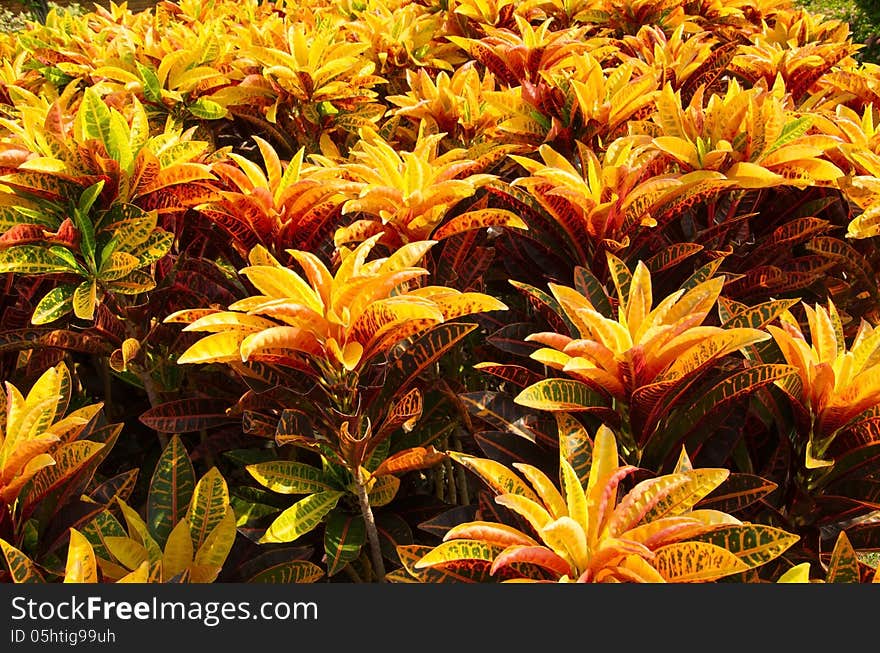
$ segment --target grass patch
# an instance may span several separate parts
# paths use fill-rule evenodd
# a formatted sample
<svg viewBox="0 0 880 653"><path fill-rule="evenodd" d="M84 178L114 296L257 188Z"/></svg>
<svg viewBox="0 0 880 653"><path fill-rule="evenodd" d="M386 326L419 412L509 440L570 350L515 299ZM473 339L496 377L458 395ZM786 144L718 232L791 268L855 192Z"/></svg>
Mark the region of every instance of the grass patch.
<svg viewBox="0 0 880 653"><path fill-rule="evenodd" d="M0 7L0 32L6 32L10 33L25 30L28 21L32 22L37 20L36 16L28 10L25 4L16 5L17 8L4 7ZM63 5L57 4L49 1L48 6L50 10L63 11L71 13L75 15L82 15L86 11L81 5L74 3L70 3Z"/></svg>
<svg viewBox="0 0 880 653"><path fill-rule="evenodd" d="M847 22L851 28L853 42L866 44L865 48L859 53L859 58L866 61L880 62L880 2L876 0L796 0L797 5L814 13L821 14L830 19L835 19Z"/></svg>

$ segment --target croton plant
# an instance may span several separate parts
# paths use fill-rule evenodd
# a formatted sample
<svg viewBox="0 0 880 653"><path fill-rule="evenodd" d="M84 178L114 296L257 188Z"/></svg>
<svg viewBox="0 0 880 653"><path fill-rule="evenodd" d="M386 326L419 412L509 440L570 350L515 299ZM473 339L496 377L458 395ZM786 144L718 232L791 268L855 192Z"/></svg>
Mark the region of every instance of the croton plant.
<svg viewBox="0 0 880 653"><path fill-rule="evenodd" d="M873 582L880 541L880 65L865 61L846 24L803 11L787 0L483 0L233 1L163 0L144 12L113 3L76 16L57 10L15 34L0 35L0 343L0 581L18 583L403 582Z"/></svg>

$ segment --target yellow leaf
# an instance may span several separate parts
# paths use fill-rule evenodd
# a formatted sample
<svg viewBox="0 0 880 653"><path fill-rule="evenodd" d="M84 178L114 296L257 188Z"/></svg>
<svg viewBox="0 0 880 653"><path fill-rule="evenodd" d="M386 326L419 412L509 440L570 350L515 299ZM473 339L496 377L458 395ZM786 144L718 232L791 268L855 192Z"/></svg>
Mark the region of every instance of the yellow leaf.
<svg viewBox="0 0 880 653"><path fill-rule="evenodd" d="M177 360L178 364L241 361L240 345L249 334L245 331L226 331L206 336L189 347Z"/></svg>
<svg viewBox="0 0 880 653"><path fill-rule="evenodd" d="M162 561L163 579L168 581L182 572L193 563L193 545L187 520L180 520L173 528L167 539Z"/></svg>
<svg viewBox="0 0 880 653"><path fill-rule="evenodd" d="M98 583L98 568L95 553L87 538L80 531L70 527L70 540L64 579L63 583Z"/></svg>

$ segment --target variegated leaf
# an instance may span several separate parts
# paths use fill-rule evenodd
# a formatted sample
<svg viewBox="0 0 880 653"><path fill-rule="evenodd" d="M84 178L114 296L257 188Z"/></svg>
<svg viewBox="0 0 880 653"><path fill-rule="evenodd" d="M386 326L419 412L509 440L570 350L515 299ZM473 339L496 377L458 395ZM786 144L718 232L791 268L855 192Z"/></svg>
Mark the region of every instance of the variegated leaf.
<svg viewBox="0 0 880 653"><path fill-rule="evenodd" d="M801 538L797 535L789 533L779 528L758 524L744 523L746 524L724 526L699 536L695 539L704 542L711 543L728 551L735 555L750 568L762 565L778 557L788 549Z"/></svg>
<svg viewBox="0 0 880 653"><path fill-rule="evenodd" d="M321 470L306 464L292 461L271 461L249 465L245 468L261 485L275 492L283 494L309 494L326 491L332 489Z"/></svg>
<svg viewBox="0 0 880 653"><path fill-rule="evenodd" d="M261 543L284 542L290 542L311 531L319 525L323 519L335 506L344 493L336 490L329 490L308 495L284 511L274 520L260 540Z"/></svg>
<svg viewBox="0 0 880 653"><path fill-rule="evenodd" d="M199 481L195 488L186 513L185 518L190 527L194 550L198 551L204 543L207 537L226 516L229 505L229 495L227 485L225 480L216 467L212 467Z"/></svg>
<svg viewBox="0 0 880 653"><path fill-rule="evenodd" d="M172 530L183 520L189 507L195 486L195 473L188 454L179 435L172 436L157 463L149 485L147 504L147 523L149 531L159 545L163 547Z"/></svg>
<svg viewBox="0 0 880 653"><path fill-rule="evenodd" d="M366 527L362 516L349 514L339 511L335 511L330 515L325 528L324 541L327 563L327 576L333 576L358 557L366 540Z"/></svg>

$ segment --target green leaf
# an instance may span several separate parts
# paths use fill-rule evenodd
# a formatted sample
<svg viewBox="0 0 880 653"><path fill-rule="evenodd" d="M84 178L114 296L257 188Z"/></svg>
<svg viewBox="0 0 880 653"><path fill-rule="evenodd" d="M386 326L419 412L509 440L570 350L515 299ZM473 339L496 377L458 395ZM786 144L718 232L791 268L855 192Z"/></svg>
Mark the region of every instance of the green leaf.
<svg viewBox="0 0 880 653"><path fill-rule="evenodd" d="M105 544L106 537L126 537L126 533L124 528L114 515L108 510L104 510L94 517L86 526L82 528L82 532L90 542L98 558L105 560L109 560L111 555Z"/></svg>
<svg viewBox="0 0 880 653"><path fill-rule="evenodd" d="M138 264L140 268L148 265L161 259L170 251L174 241L174 234L157 228L147 239L132 249L129 253L138 259Z"/></svg>
<svg viewBox="0 0 880 653"><path fill-rule="evenodd" d="M135 64L143 82L144 97L148 102L157 103L161 103L162 99L161 86L155 72L150 68L141 63L136 61Z"/></svg>
<svg viewBox="0 0 880 653"><path fill-rule="evenodd" d="M108 153L114 160L118 162L121 169L130 175L133 168L134 159L131 147L130 140L129 125L125 118L116 109L111 109L110 118L110 128L108 134L108 141L106 145Z"/></svg>
<svg viewBox="0 0 880 653"><path fill-rule="evenodd" d="M350 562L358 557L366 538L366 528L362 515L347 514L341 511L333 511L330 516L325 527L324 543L326 555L328 576L332 576L339 572Z"/></svg>
<svg viewBox="0 0 880 653"><path fill-rule="evenodd" d="M200 98L187 106L188 109L193 116L207 120L214 120L226 117L226 109L221 105L216 102L204 98Z"/></svg>
<svg viewBox="0 0 880 653"><path fill-rule="evenodd" d="M612 316L612 307L604 287L598 279L587 269L581 266L575 266L573 278L574 288L588 299L596 311L605 316Z"/></svg>
<svg viewBox="0 0 880 653"><path fill-rule="evenodd" d="M324 476L322 470L306 464L290 461L272 461L245 466L246 470L263 486L275 492L283 494L309 494L326 491L331 489Z"/></svg>
<svg viewBox="0 0 880 653"><path fill-rule="evenodd" d="M98 198L104 187L105 181L102 179L85 189L80 196L77 206L78 211L83 215L87 215L90 211L94 203Z"/></svg>
<svg viewBox="0 0 880 653"><path fill-rule="evenodd" d="M102 281L111 282L125 277L139 266L141 262L135 257L125 252L111 251L105 258L104 253L108 250L106 247L102 254L102 261L98 272L98 276Z"/></svg>
<svg viewBox="0 0 880 653"><path fill-rule="evenodd" d="M94 273L96 270L95 260L96 248L96 242L94 226L92 220L91 215L86 213L81 213L77 210L73 210L72 219L80 235L80 250L89 270Z"/></svg>
<svg viewBox="0 0 880 653"><path fill-rule="evenodd" d="M35 308L34 312L31 319L31 323L35 325L47 324L56 320L73 310L73 294L76 287L74 284L64 284L53 289L43 297Z"/></svg>
<svg viewBox="0 0 880 653"><path fill-rule="evenodd" d="M259 541L260 543L277 542L290 542L316 528L327 514L335 507L338 501L345 493L333 490L315 493L305 497L281 513L272 523Z"/></svg>
<svg viewBox="0 0 880 653"><path fill-rule="evenodd" d="M195 489L195 471L180 437L175 434L169 441L158 461L150 481L147 502L147 523L150 533L163 548L174 526L184 518L189 507Z"/></svg>
<svg viewBox="0 0 880 653"><path fill-rule="evenodd" d="M785 299L783 300L774 300L765 302L738 312L722 323L721 327L727 329L734 328L750 328L761 329L774 320L784 311L795 305L800 300L794 299Z"/></svg>
<svg viewBox="0 0 880 653"><path fill-rule="evenodd" d="M779 148L786 145L805 134L812 124L813 120L812 116L806 115L787 122L782 128L778 137L770 147L762 155L767 156Z"/></svg>
<svg viewBox="0 0 880 653"><path fill-rule="evenodd" d="M97 139L109 149L111 122L111 115L110 110L94 88L88 87L84 92L76 118L76 124L81 136L82 140Z"/></svg>
<svg viewBox="0 0 880 653"><path fill-rule="evenodd" d="M0 273L16 272L22 274L45 274L71 272L79 272L78 269L61 260L46 247L38 245L20 245L0 250Z"/></svg>
<svg viewBox="0 0 880 653"><path fill-rule="evenodd" d="M778 528L757 524L745 523L741 525L726 525L710 532L699 535L694 539L713 544L729 551L737 556L751 568L764 564L779 556L800 539L798 535L792 534Z"/></svg>
<svg viewBox="0 0 880 653"><path fill-rule="evenodd" d="M62 246L53 245L49 247L49 251L72 270L76 271L83 276L88 276L88 271L76 258L73 252Z"/></svg>
<svg viewBox="0 0 880 653"><path fill-rule="evenodd" d="M12 579L14 583L44 583L46 582L37 565L25 554L4 540L0 538L0 545L8 566Z"/></svg>

